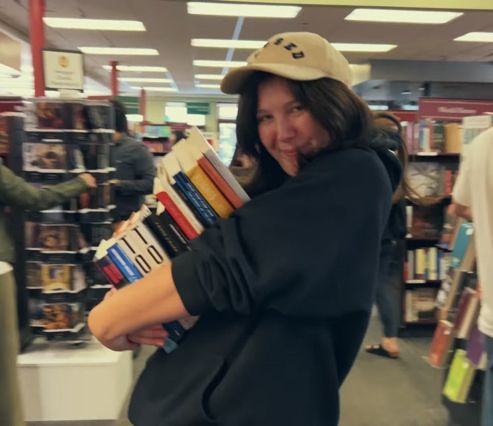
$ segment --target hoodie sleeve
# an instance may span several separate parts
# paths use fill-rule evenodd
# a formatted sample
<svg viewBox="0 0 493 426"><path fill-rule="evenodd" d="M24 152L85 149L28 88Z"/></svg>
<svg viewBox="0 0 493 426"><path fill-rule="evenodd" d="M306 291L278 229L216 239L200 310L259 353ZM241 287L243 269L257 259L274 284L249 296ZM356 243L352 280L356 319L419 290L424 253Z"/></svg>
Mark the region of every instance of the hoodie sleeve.
<svg viewBox="0 0 493 426"><path fill-rule="evenodd" d="M388 217L391 201L391 189L385 168L373 152L352 149L326 155L310 164L296 177L291 179L282 186L253 200L232 215L206 231L191 244L192 250L174 259L172 267L173 277L178 291L188 311L194 315L208 310L227 311L248 315L255 311L272 309L286 315L316 317L345 313L357 309L370 310L376 277L381 234Z"/></svg>

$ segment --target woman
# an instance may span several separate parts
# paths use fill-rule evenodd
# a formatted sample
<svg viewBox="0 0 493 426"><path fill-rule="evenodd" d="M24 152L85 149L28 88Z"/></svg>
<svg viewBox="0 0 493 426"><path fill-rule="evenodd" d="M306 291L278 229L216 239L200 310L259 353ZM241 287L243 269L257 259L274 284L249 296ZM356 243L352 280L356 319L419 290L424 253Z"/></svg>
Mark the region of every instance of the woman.
<svg viewBox="0 0 493 426"><path fill-rule="evenodd" d="M14 246L7 229L8 225L4 210L8 207L18 207L31 210L43 210L62 203L76 196L87 189L96 187L96 181L92 175L85 173L67 182L40 189L29 184L0 163L0 349L0 406L0 425L18 426L23 425L22 413L16 371L16 359L19 347L19 338L18 334L15 281L11 264L15 261L14 256Z"/></svg>
<svg viewBox="0 0 493 426"><path fill-rule="evenodd" d="M221 83L223 92L240 94L237 130L239 149L256 160L256 197L227 219L208 229L191 243L192 250L173 259L173 263L153 272L136 284L113 293L90 313L89 326L97 338L112 349L125 350L143 342L162 346L165 334L157 324L190 315L200 315L200 319L170 356L159 350L151 357L134 391L129 413L130 420L136 425L195 425L216 424L236 426L251 425L337 425L339 413L339 389L353 362L366 329L375 288L380 242L391 205L392 182L397 183L401 172L395 157L386 150L374 151L368 147L372 129L370 114L366 106L350 89L350 69L346 59L324 39L313 33L286 33L273 36L264 47L251 55L246 66L230 71Z"/></svg>

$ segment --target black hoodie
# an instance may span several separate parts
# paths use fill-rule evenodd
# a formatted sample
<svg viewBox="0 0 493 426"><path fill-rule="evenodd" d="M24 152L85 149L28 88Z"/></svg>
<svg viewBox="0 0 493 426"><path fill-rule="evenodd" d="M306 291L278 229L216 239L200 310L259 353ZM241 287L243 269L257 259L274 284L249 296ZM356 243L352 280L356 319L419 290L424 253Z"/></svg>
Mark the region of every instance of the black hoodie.
<svg viewBox="0 0 493 426"><path fill-rule="evenodd" d="M297 176L286 180L280 187L259 196L205 232L191 243L192 250L173 260L172 271L177 289L188 311L201 317L177 350L167 356L161 349L151 357L135 388L129 411L130 420L137 426L179 425L268 426L280 425L336 426L339 418L339 388L351 367L365 333L371 309L376 282L380 244L391 206L392 182L398 182L399 168L395 167L394 154L368 149L353 148L320 154L302 169Z"/></svg>

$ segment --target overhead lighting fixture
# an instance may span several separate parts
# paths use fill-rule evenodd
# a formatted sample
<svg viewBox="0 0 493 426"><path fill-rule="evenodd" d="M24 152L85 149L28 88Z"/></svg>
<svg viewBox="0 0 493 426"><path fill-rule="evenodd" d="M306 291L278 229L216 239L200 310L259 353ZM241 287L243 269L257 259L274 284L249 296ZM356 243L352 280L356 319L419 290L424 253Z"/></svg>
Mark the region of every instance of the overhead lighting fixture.
<svg viewBox="0 0 493 426"><path fill-rule="evenodd" d="M281 18L286 19L295 18L301 10L301 7L297 6L265 5L243 4L213 3L205 2L187 2L187 10L189 14L198 15L246 17L271 18Z"/></svg>
<svg viewBox="0 0 493 426"><path fill-rule="evenodd" d="M240 67L246 65L247 63L243 61L232 61L210 60L193 60L193 65L195 66L210 67L217 67L222 68L226 67L233 68Z"/></svg>
<svg viewBox="0 0 493 426"><path fill-rule="evenodd" d="M118 79L121 81L130 82L153 83L173 83L173 79L157 78L152 78L126 77L122 77Z"/></svg>
<svg viewBox="0 0 493 426"><path fill-rule="evenodd" d="M137 55L156 56L160 54L156 49L144 48L125 48L103 47L79 47L77 48L86 54L103 55Z"/></svg>
<svg viewBox="0 0 493 426"><path fill-rule="evenodd" d="M192 39L190 44L194 47L217 48L224 48L247 49L257 49L263 47L266 43L266 41L250 40L244 40L222 39Z"/></svg>
<svg viewBox="0 0 493 426"><path fill-rule="evenodd" d="M0 63L0 74L1 76L16 77L21 75L21 72L9 66Z"/></svg>
<svg viewBox="0 0 493 426"><path fill-rule="evenodd" d="M218 84L196 84L195 86L198 88L203 88L216 89L220 89L220 85Z"/></svg>
<svg viewBox="0 0 493 426"><path fill-rule="evenodd" d="M454 41L473 42L493 42L493 32L470 32L454 39Z"/></svg>
<svg viewBox="0 0 493 426"><path fill-rule="evenodd" d="M393 9L359 8L358 8L353 10L350 14L345 17L345 20L355 21L378 22L416 24L444 24L464 14L460 12L449 12L435 11L415 10Z"/></svg>
<svg viewBox="0 0 493 426"><path fill-rule="evenodd" d="M128 121L135 122L139 122L143 121L143 115L141 114L126 114L126 117Z"/></svg>
<svg viewBox="0 0 493 426"><path fill-rule="evenodd" d="M222 80L224 77L224 75L218 74L195 74L194 77L195 79L210 80Z"/></svg>
<svg viewBox="0 0 493 426"><path fill-rule="evenodd" d="M131 89L136 90L144 89L145 91L154 92L176 92L179 90L173 87L157 87L149 86L141 87L137 87L133 86L135 87L131 87Z"/></svg>
<svg viewBox="0 0 493 426"><path fill-rule="evenodd" d="M369 52L378 53L387 52L397 47L397 45L391 44L380 44L358 43L331 43L334 48L342 52Z"/></svg>
<svg viewBox="0 0 493 426"><path fill-rule="evenodd" d="M123 72L166 72L168 71L166 67L156 66L135 66L121 65L117 65L117 70ZM113 68L109 65L103 65L104 70L110 70Z"/></svg>
<svg viewBox="0 0 493 426"><path fill-rule="evenodd" d="M52 28L74 29L91 30L125 31L147 31L144 25L141 21L129 20L118 20L96 19L74 18L48 17L44 17L43 20L46 25Z"/></svg>
<svg viewBox="0 0 493 426"><path fill-rule="evenodd" d="M388 105L382 104L369 104L368 106L370 110L374 110L376 111L383 110L387 110L389 109Z"/></svg>

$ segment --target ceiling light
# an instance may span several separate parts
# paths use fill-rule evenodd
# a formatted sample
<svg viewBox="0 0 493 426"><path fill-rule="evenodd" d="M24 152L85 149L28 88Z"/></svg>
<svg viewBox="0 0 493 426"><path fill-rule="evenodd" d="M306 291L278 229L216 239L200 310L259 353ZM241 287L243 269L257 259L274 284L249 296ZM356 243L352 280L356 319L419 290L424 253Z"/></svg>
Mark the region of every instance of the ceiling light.
<svg viewBox="0 0 493 426"><path fill-rule="evenodd" d="M219 68L227 67L234 68L243 66L247 64L246 62L242 61L231 61L209 60L193 60L193 65L195 66L210 67L221 67Z"/></svg>
<svg viewBox="0 0 493 426"><path fill-rule="evenodd" d="M179 91L175 88L173 87L157 87L149 86L141 87L137 87L133 86L135 87L131 87L131 89L136 90L144 89L145 91L164 92L175 92Z"/></svg>
<svg viewBox="0 0 493 426"><path fill-rule="evenodd" d="M139 122L143 121L143 115L141 114L126 114L126 117L128 121L135 122Z"/></svg>
<svg viewBox="0 0 493 426"><path fill-rule="evenodd" d="M493 42L493 32L470 32L454 39L455 41L476 42Z"/></svg>
<svg viewBox="0 0 493 426"><path fill-rule="evenodd" d="M369 104L368 106L370 110L376 110L374 111L383 110L387 110L389 109L388 105L382 104Z"/></svg>
<svg viewBox="0 0 493 426"><path fill-rule="evenodd" d="M240 4L217 3L201 2L187 2L187 9L189 14L225 16L246 17L273 18L293 18L297 16L302 7L294 6L266 5Z"/></svg>
<svg viewBox="0 0 493 426"><path fill-rule="evenodd" d="M402 23L413 24L441 24L446 23L464 14L460 12L427 11L421 10L387 9L356 8L350 14L345 17L345 20L359 21L376 22Z"/></svg>
<svg viewBox="0 0 493 426"><path fill-rule="evenodd" d="M263 47L266 43L266 41L246 40L220 39L191 39L191 45L195 47L220 48L250 49L257 49Z"/></svg>
<svg viewBox="0 0 493 426"><path fill-rule="evenodd" d="M397 47L397 45L391 44L380 44L358 43L331 43L334 48L342 52L387 52Z"/></svg>
<svg viewBox="0 0 493 426"><path fill-rule="evenodd" d="M46 25L53 28L75 29L92 30L124 31L146 31L146 29L142 22L133 20L117 20L95 19L65 18L45 17L42 19Z"/></svg>
<svg viewBox="0 0 493 426"><path fill-rule="evenodd" d="M135 66L121 65L117 65L117 70L123 72L166 72L168 71L166 67L156 66ZM113 68L109 65L103 65L103 68L107 70L111 70Z"/></svg>
<svg viewBox="0 0 493 426"><path fill-rule="evenodd" d="M157 78L144 78L134 77L136 78L130 77L123 77L119 78L120 81L131 82L153 83L173 83L173 79Z"/></svg>
<svg viewBox="0 0 493 426"><path fill-rule="evenodd" d="M77 48L86 54L103 55L142 55L155 56L160 54L156 49L144 48L124 48L102 47L79 47Z"/></svg>
<svg viewBox="0 0 493 426"><path fill-rule="evenodd" d="M220 85L218 84L196 84L195 86L198 88L203 88L216 89L220 89Z"/></svg>
<svg viewBox="0 0 493 426"><path fill-rule="evenodd" d="M222 80L224 77L224 75L218 74L195 74L194 78L196 79L209 80Z"/></svg>

